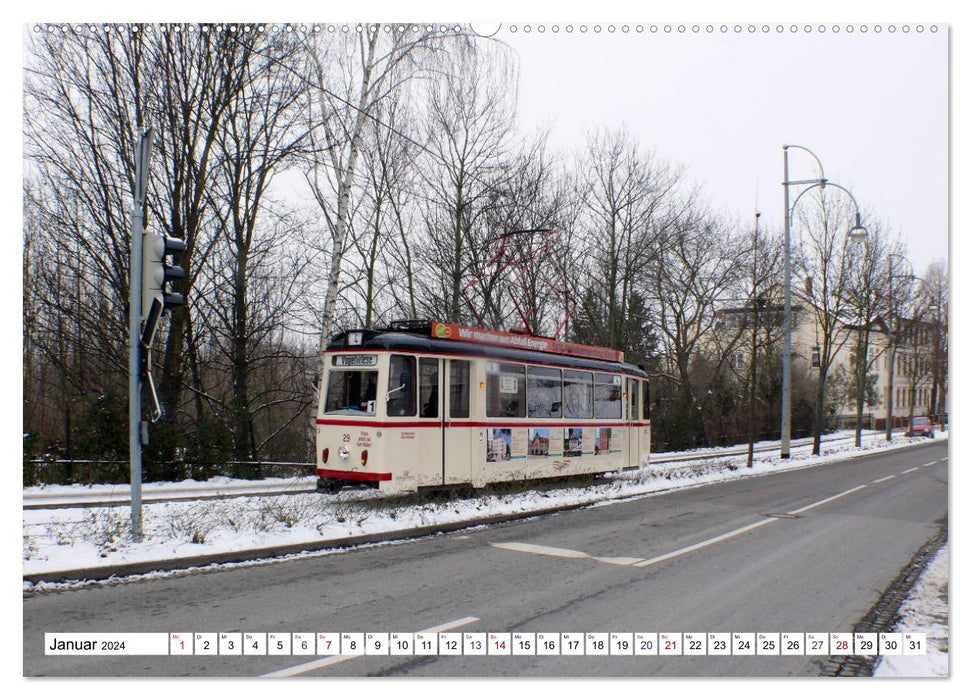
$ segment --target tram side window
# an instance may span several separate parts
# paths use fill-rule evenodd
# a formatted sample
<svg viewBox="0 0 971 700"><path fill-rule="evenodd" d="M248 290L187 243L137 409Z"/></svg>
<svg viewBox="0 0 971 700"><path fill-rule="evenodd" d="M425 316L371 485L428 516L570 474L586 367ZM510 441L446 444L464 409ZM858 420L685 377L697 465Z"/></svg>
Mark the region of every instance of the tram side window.
<svg viewBox="0 0 971 700"><path fill-rule="evenodd" d="M487 366L487 385L486 389L487 399L487 417L525 417L526 413L525 395L526 391L525 372L525 366L516 364L489 362Z"/></svg>
<svg viewBox="0 0 971 700"><path fill-rule="evenodd" d="M642 418L647 421L650 417L650 412L649 381L643 381L642 393L643 409L643 414Z"/></svg>
<svg viewBox="0 0 971 700"><path fill-rule="evenodd" d="M594 394L594 412L596 418L620 418L622 413L622 381L619 375L598 374L595 375Z"/></svg>
<svg viewBox="0 0 971 700"><path fill-rule="evenodd" d="M391 355L387 399L387 415L392 416L414 416L416 412L415 372L416 358L402 355Z"/></svg>
<svg viewBox="0 0 971 700"><path fill-rule="evenodd" d="M377 371L356 371L352 370L344 371L332 370L329 375L324 412L328 413L351 412L355 414L362 413L373 416L375 403L377 384Z"/></svg>
<svg viewBox="0 0 971 700"><path fill-rule="evenodd" d="M564 418L593 418L593 373L568 370L563 371L563 386Z"/></svg>
<svg viewBox="0 0 971 700"><path fill-rule="evenodd" d="M420 417L433 418L438 418L439 388L439 373L438 368L439 360L431 358L421 358L419 362L420 386L419 391Z"/></svg>
<svg viewBox="0 0 971 700"><path fill-rule="evenodd" d="M463 360L450 360L450 393L449 398L450 414L451 418L467 418L471 415L469 411L470 403L470 362Z"/></svg>
<svg viewBox="0 0 971 700"><path fill-rule="evenodd" d="M527 390L528 416L532 418L560 418L562 414L562 388L560 370L545 367L529 366L527 370Z"/></svg>

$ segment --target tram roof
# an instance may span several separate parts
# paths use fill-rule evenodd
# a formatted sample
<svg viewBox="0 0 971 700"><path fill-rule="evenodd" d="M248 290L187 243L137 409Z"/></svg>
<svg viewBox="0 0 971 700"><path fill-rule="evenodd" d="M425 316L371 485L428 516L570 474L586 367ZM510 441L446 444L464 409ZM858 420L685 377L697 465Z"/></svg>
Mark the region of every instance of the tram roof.
<svg viewBox="0 0 971 700"><path fill-rule="evenodd" d="M464 355L527 363L555 365L560 367L582 369L604 372L622 373L647 378L647 373L641 368L625 362L613 362L561 354L487 345L459 340L434 338L420 333L388 329L365 330L361 329L351 329L333 335L325 351L348 350L360 351L365 350L383 351L394 350L419 353ZM347 343L350 333L362 333L361 343L353 345Z"/></svg>

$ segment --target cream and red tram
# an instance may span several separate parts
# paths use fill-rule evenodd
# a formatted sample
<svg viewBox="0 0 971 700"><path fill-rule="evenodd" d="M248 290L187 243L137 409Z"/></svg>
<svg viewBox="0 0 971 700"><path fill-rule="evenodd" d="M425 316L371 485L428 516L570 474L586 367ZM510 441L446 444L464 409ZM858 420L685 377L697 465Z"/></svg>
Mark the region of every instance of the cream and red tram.
<svg viewBox="0 0 971 700"><path fill-rule="evenodd" d="M613 350L449 324L411 321L397 323L383 330L350 330L334 335L326 349L316 423L318 491L334 492L346 486L379 488L383 493L402 493L430 487L469 485L478 488L493 483L615 471L648 464L650 445L649 390L646 372L624 361L621 353Z"/></svg>

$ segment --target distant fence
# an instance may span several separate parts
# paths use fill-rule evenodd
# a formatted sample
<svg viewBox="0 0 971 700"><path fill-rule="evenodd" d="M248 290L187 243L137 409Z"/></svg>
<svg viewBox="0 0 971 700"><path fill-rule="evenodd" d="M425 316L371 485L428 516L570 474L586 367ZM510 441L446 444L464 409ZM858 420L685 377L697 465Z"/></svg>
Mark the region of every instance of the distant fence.
<svg viewBox="0 0 971 700"><path fill-rule="evenodd" d="M23 486L28 486L44 484L117 484L130 483L130 466L128 461L43 458L24 459ZM304 476L313 476L316 464L306 462L244 461L230 461L217 463L202 463L170 462L146 464L143 471L145 482L151 482L153 473L177 473L185 479L205 480L217 476L227 476L241 478L290 478Z"/></svg>
<svg viewBox="0 0 971 700"><path fill-rule="evenodd" d="M748 433L713 432L706 437L701 435L697 435L687 440L682 436L667 441L658 439L657 434L652 432L652 441L651 448L652 452L663 452L724 447L742 446L747 444L749 437ZM758 442L776 440L780 440L780 432L777 428L769 431L755 432L754 441ZM792 438L803 437L799 434L793 434Z"/></svg>
<svg viewBox="0 0 971 700"><path fill-rule="evenodd" d="M837 425L839 429L846 430L855 430L857 426L857 418L855 413L840 415L837 419ZM876 423L874 413L863 413L861 424L861 429L874 430L882 429Z"/></svg>

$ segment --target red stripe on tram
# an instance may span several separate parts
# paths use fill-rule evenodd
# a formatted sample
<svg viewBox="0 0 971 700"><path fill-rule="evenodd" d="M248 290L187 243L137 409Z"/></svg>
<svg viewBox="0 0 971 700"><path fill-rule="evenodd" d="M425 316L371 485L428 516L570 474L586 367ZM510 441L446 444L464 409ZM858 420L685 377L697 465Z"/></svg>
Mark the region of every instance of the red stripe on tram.
<svg viewBox="0 0 971 700"><path fill-rule="evenodd" d="M455 420L447 420L448 427L501 427L506 428L517 427L536 428L577 427L650 427L651 422L621 422L603 423L575 422L560 418L558 423L546 423L540 422L520 423L498 420L490 422L478 422ZM348 420L324 418L318 418L315 422L319 425L328 425L354 427L393 428L441 428L441 420L437 418L431 418L425 421L382 421Z"/></svg>
<svg viewBox="0 0 971 700"><path fill-rule="evenodd" d="M322 469L317 469L318 477L325 478L365 481L386 481L391 480L393 474L389 473L360 472L352 471L345 471Z"/></svg>

